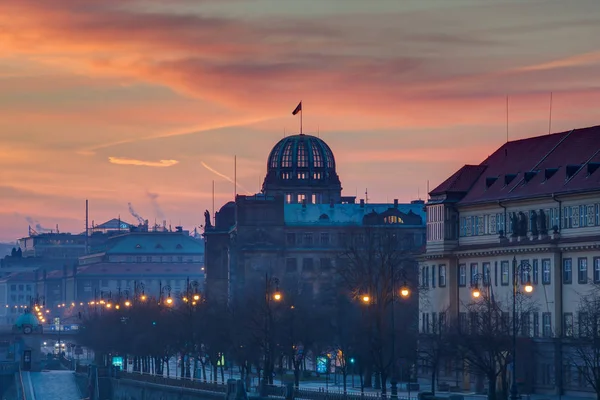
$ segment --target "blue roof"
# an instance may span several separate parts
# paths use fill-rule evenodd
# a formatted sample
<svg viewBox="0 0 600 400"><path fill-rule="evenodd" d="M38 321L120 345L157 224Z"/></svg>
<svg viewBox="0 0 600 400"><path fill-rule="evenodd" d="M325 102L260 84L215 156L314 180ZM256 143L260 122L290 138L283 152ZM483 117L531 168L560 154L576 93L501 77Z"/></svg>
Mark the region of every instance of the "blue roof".
<svg viewBox="0 0 600 400"><path fill-rule="evenodd" d="M20 327L24 325L30 325L35 326L39 325L38 319L32 314L28 312L19 316L16 321L14 325Z"/></svg>
<svg viewBox="0 0 600 400"><path fill-rule="evenodd" d="M350 226L354 225L358 226L362 225L364 216L373 212L380 214L394 208L394 204L366 204L362 207L361 204L335 204L332 206L329 204L306 204L304 207L301 203L284 204L284 218L285 224L289 226L298 225L312 225L316 224L331 225L345 225ZM397 208L401 213L408 214L412 213L421 217L422 224L418 226L425 226L426 222L426 215L423 204L398 204ZM412 228L416 225L408 225Z"/></svg>
<svg viewBox="0 0 600 400"><path fill-rule="evenodd" d="M107 254L140 254L144 255L159 254L168 254L195 255L204 253L204 245L203 241L195 239L184 233L172 232L133 232L111 237L105 242L104 249Z"/></svg>

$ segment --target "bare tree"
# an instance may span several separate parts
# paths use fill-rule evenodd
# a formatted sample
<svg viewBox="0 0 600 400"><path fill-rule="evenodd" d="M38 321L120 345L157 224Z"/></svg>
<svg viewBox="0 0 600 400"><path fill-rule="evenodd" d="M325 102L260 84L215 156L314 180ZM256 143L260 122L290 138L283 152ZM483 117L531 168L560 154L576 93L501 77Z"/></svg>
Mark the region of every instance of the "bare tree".
<svg viewBox="0 0 600 400"><path fill-rule="evenodd" d="M408 307L397 307L393 310L393 302L400 297L397 293L404 284L415 288L416 266L414 255L411 251L412 238L402 236L400 230L389 227L372 226L356 230L351 236L346 250L341 254L337 271L342 283L355 301L363 304L365 321L367 328L367 342L369 347L370 359L366 367L366 379L370 378L369 367L373 366L381 381L382 394L386 395L386 383L398 358L397 346L393 342L401 342L410 347L407 337L396 337L398 332L392 322L400 313L404 321L417 318L417 293L412 294L413 299ZM392 381L397 377L392 376ZM416 348L416 344L411 348Z"/></svg>
<svg viewBox="0 0 600 400"><path fill-rule="evenodd" d="M455 349L451 342L451 337L448 325L445 317L449 315L448 310L440 311L439 316L437 321L431 321L429 327L426 331L419 334L418 354L418 358L421 364L429 370L431 374L431 392L435 395L435 390L438 379L438 374L443 362L453 358L455 354Z"/></svg>
<svg viewBox="0 0 600 400"><path fill-rule="evenodd" d="M460 313L458 320L453 321L449 344L455 349L457 358L462 359L465 364L465 368L471 373L484 377L488 382L488 400L497 400L497 389L496 384L499 377L501 381L501 399L508 399L508 385L507 372L509 364L512 360L512 347L513 321L518 332L522 332L522 319L517 316L515 321L509 311L512 307L512 300L503 302L495 298L491 290L481 292L478 298L465 305L466 312ZM536 310L535 304L525 295L517 293L516 301L518 313L528 316Z"/></svg>
<svg viewBox="0 0 600 400"><path fill-rule="evenodd" d="M565 343L569 345L567 355L570 365L578 370L579 374L592 389L595 393L597 399L600 399L600 287L594 287L592 290L580 297L577 315L577 338L567 338Z"/></svg>

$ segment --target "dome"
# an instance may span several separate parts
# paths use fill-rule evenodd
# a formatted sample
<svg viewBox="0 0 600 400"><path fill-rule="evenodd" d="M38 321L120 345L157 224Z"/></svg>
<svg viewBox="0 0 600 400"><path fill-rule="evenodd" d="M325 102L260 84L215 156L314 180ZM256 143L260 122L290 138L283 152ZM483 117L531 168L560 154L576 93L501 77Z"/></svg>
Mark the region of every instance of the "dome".
<svg viewBox="0 0 600 400"><path fill-rule="evenodd" d="M39 322L37 318L32 314L28 312L26 312L18 317L14 325L17 327L22 327L26 325L31 325L29 326L35 327L39 325Z"/></svg>
<svg viewBox="0 0 600 400"><path fill-rule="evenodd" d="M274 146L269 155L267 162L267 174L262 190L266 194L276 194L291 195L295 198L300 195L299 199L311 199L313 203L328 202L332 200L337 201L342 192L339 178L336 172L335 158L331 149L322 139L311 135L300 134L290 136L282 139ZM319 193L318 199L312 199Z"/></svg>

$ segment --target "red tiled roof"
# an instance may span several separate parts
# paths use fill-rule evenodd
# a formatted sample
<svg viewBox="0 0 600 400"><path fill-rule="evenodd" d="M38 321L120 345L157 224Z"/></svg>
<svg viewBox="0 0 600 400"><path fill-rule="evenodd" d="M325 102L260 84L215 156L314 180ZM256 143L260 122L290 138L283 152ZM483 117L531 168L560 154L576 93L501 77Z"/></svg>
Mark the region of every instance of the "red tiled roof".
<svg viewBox="0 0 600 400"><path fill-rule="evenodd" d="M77 272L78 275L164 275L187 276L191 274L202 274L202 264L196 263L98 263L78 267Z"/></svg>
<svg viewBox="0 0 600 400"><path fill-rule="evenodd" d="M600 162L600 126L571 130L570 131L509 142L502 146L479 165L487 167L460 202L461 205L542 196L556 195L573 192L600 190L600 169L588 175L587 169L589 162ZM568 165L571 170L577 170L577 166L583 167L568 180L567 171ZM514 173L514 178L507 184L505 178ZM551 172L556 169L554 174L547 178L546 171ZM497 178L494 182L487 178Z"/></svg>
<svg viewBox="0 0 600 400"><path fill-rule="evenodd" d="M465 165L456 172L437 187L429 193L434 196L439 194L451 192L456 193L463 193L468 191L486 168L486 165Z"/></svg>

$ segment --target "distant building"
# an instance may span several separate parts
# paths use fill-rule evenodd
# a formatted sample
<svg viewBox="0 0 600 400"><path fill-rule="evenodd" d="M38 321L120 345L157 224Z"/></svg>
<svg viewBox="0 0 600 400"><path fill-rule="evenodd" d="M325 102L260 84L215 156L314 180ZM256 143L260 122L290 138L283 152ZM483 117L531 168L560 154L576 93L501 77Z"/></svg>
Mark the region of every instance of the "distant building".
<svg viewBox="0 0 600 400"><path fill-rule="evenodd" d="M67 303L71 294L75 302L86 302L92 300L100 295L109 293L113 296L125 295L133 296L136 284L143 284L145 293L149 296L159 296L159 288L170 287L172 295L186 291L186 281L197 282L199 291L204 287L204 242L189 236L189 232L180 229L175 232L131 232L109 238L97 252L80 258L75 274L67 279Z"/></svg>
<svg viewBox="0 0 600 400"><path fill-rule="evenodd" d="M577 336L579 298L600 282L600 126L507 142L479 165L465 165L429 193L430 199L427 203L427 246L421 264L421 284L428 289L421 300L420 328L424 332L431 332L438 322L454 319L467 322L465 305L472 302L472 290L475 285L490 290L496 299L512 304L513 259L517 259L517 265L530 265L530 269L517 270L518 280L530 279L534 289L531 295L540 311L517 315L523 326L519 331L518 379L522 384L522 393L555 393L568 395L573 392L590 390L580 372L582 367L573 365L574 356L567 343ZM453 368L442 368L438 379L471 391L477 386L477 377ZM431 374L426 368L421 370L425 377Z"/></svg>
<svg viewBox="0 0 600 400"><path fill-rule="evenodd" d="M29 236L18 240L18 245L22 252L23 258L32 257L40 257L57 259L76 259L86 253L86 238L85 234L58 233L33 233Z"/></svg>
<svg viewBox="0 0 600 400"><path fill-rule="evenodd" d="M336 278L334 270L341 252L346 250L351 236L364 234L365 229L372 227L391 229L398 233L400 245L408 249L421 247L425 242L425 221L424 202L418 201L408 204L369 204L363 200L355 204L355 196L343 197L333 153L324 140L308 135L295 135L283 139L275 145L268 158L268 170L263 185L263 193L252 196L237 196L235 202L226 203L216 214L214 227L207 211L204 235L206 242L206 275L207 297L216 301L226 302L244 294L247 289L262 280L264 285L265 273L283 282L293 282L305 296L313 297L335 288Z"/></svg>
<svg viewBox="0 0 600 400"><path fill-rule="evenodd" d="M0 325L12 325L29 304L31 299L35 294L34 274L31 271L26 273L12 273L0 279Z"/></svg>

